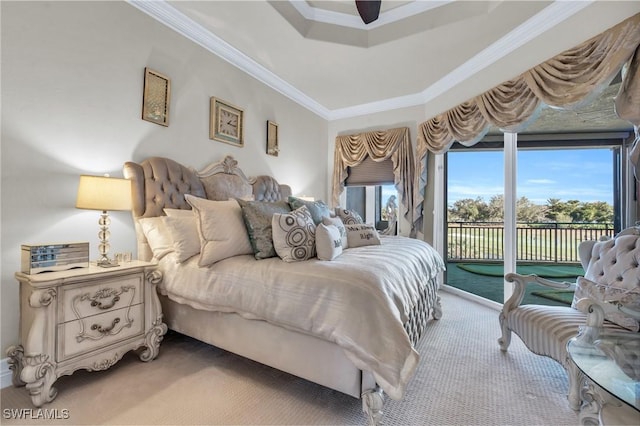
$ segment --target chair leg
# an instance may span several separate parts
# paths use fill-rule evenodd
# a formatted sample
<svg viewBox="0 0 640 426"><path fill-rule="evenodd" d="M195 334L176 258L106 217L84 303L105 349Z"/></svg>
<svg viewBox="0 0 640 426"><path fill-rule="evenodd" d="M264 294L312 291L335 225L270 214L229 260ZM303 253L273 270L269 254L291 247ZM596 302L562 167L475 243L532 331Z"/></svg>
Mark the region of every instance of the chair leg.
<svg viewBox="0 0 640 426"><path fill-rule="evenodd" d="M575 411L579 411L582 404L581 393L581 388L583 381L584 376L574 363L569 358L566 363L567 367L566 369L568 376L568 400L570 407Z"/></svg>
<svg viewBox="0 0 640 426"><path fill-rule="evenodd" d="M500 344L500 349L504 352L506 352L511 342L511 330L506 323L506 319L505 318L504 313L501 312L499 318L501 328L502 332L502 336L498 340L499 346Z"/></svg>

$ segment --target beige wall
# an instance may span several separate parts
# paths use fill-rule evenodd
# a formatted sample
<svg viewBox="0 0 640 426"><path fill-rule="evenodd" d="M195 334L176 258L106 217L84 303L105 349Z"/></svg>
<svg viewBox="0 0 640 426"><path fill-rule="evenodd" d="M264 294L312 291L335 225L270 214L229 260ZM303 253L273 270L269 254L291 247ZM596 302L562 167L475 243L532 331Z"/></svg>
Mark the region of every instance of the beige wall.
<svg viewBox="0 0 640 426"><path fill-rule="evenodd" d="M306 194L321 198L327 196L327 122L124 2L3 2L1 6L2 42L1 225L1 359L8 345L16 343L18 336L18 286L12 274L20 268L20 244L89 240L93 259L97 252L98 212L76 210L74 206L79 174L108 174L121 178L122 163L129 160L139 161L149 156L167 156L198 169L231 153L248 175L273 174L280 182L292 184L294 194ZM210 140L208 135L209 96L217 96L245 110L245 146L241 148ZM170 126L166 128L140 119L144 67L149 67L170 77L172 84ZM114 212L111 216L111 252L136 250L132 219L128 212ZM279 124L281 153L278 158L265 154L266 120L273 120Z"/></svg>

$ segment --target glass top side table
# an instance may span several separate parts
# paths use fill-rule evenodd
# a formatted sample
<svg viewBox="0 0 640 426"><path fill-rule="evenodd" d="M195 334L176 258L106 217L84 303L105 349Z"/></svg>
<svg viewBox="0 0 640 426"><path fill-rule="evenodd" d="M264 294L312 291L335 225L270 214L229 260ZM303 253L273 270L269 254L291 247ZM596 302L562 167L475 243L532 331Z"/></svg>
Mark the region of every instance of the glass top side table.
<svg viewBox="0 0 640 426"><path fill-rule="evenodd" d="M632 424L640 424L640 333L621 331L590 327L585 327L579 336L568 340L567 351L571 360L585 376L586 382L582 397L584 402L580 415L581 424L607 424L605 410L616 416L616 422L622 422Z"/></svg>

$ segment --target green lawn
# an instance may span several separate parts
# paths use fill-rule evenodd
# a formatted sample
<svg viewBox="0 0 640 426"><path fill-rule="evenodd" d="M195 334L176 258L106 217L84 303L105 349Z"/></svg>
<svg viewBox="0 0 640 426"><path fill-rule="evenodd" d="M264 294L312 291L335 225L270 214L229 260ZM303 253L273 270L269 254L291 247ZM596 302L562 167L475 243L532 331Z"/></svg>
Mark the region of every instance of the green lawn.
<svg viewBox="0 0 640 426"><path fill-rule="evenodd" d="M503 277L482 275L466 271L458 267L456 263L448 262L447 267L445 283L451 286L499 303L503 303L504 294ZM556 306L568 306L564 303L538 296L532 293L537 292L554 290L547 287L536 284L528 284L523 303L528 304L540 304ZM556 281L576 282L576 275L571 277L551 278Z"/></svg>

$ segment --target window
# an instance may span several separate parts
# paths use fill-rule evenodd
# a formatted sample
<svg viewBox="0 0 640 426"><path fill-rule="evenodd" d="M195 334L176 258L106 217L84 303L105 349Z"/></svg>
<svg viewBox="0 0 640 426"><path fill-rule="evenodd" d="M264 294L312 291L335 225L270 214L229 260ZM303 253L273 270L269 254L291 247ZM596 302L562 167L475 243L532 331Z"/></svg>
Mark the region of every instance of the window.
<svg viewBox="0 0 640 426"><path fill-rule="evenodd" d="M502 142L482 142L468 148L455 143L446 156L445 164L447 212L446 249L448 263L457 263L448 268L446 278L448 284L500 303L504 301L500 284L503 278L499 273L496 282L482 285L481 278L489 281L491 276L470 278L455 274L470 262L474 267L481 263L495 263L494 267L507 269L510 256L518 267L531 263L548 267L559 263L562 267L579 266L576 250L578 240L596 239L600 236L589 232L609 234L619 231L626 210L622 152L625 136L607 138L563 135L554 139L541 136L518 135L516 156L510 163L517 163L517 174L507 183L505 175L507 148ZM502 208L504 197L510 194L509 187L515 198L515 210L513 215L515 236L514 245L508 246L506 232L511 220L507 220ZM554 303L544 300L534 300L527 292L524 303Z"/></svg>
<svg viewBox="0 0 640 426"><path fill-rule="evenodd" d="M346 193L346 208L358 212L365 222L375 224L377 230L386 230L389 224L389 219L393 219L394 214L396 219L399 218L398 195L394 184L386 184L384 185L348 186Z"/></svg>
<svg viewBox="0 0 640 426"><path fill-rule="evenodd" d="M390 221L393 222L399 217L398 198L398 194L395 185L382 185L375 187L378 195L376 201L376 224L381 223L380 229L385 229Z"/></svg>

